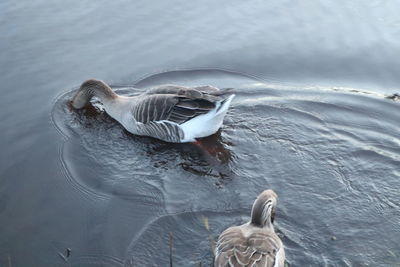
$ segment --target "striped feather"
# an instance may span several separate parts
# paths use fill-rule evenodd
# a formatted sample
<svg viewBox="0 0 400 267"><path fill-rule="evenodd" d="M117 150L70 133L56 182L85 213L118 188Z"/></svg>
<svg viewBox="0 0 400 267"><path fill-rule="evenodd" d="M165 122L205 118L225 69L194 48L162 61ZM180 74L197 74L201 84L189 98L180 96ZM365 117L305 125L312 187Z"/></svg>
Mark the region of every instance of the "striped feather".
<svg viewBox="0 0 400 267"><path fill-rule="evenodd" d="M223 267L227 266L238 267L283 267L285 256L283 245L281 241L274 231L272 224L267 222L262 225L257 225L250 222L245 224L228 228L219 237L216 245L215 254L215 267ZM257 198L253 206L252 216L254 220L254 216L270 216L271 213L266 213L255 211L253 209L265 209L269 203L276 203L276 194L271 190L266 190ZM266 220L261 219L256 221L262 222Z"/></svg>
<svg viewBox="0 0 400 267"><path fill-rule="evenodd" d="M169 94L157 94L147 95L147 94L139 97L135 105L133 105L131 111L134 118L137 122L146 123L153 121L161 121L165 120L179 124L181 124L195 117L208 112L215 108L215 103L202 98L191 98Z"/></svg>

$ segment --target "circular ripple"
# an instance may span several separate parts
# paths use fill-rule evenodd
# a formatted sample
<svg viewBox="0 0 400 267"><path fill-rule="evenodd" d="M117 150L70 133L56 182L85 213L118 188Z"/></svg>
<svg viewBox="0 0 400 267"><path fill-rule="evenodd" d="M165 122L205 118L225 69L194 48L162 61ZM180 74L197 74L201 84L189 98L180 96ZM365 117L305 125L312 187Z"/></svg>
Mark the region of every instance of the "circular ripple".
<svg viewBox="0 0 400 267"><path fill-rule="evenodd" d="M229 221L215 218L214 224L220 221L226 227L235 220L236 214L224 211L240 209L242 216L249 214L251 205L258 193L267 188L272 188L280 195L277 222L288 251L289 262L300 266L312 263L317 266L332 262L353 262L362 265L383 260L387 247L399 247L393 236L395 210L399 208L400 198L394 189L399 187L398 167L400 163L399 106L396 102L351 90L334 91L327 88L293 88L271 85L249 76L218 70L169 71L144 78L131 87L114 89L125 95L137 94L149 87L170 83L188 86L208 85L235 88L236 97L227 115L221 132L205 141L216 149L207 154L188 144L169 144L149 138L133 136L105 114L100 103L94 101L92 108L81 111L69 111L67 104L74 92L69 92L59 98L52 113L55 124L66 137L60 156L70 182L87 197L106 197L116 195L132 200L132 205L139 201L163 207L165 216L155 215L153 222L146 226L133 238L127 253L126 265L133 259L146 259L146 255L157 255L150 263L165 262L169 227L181 239L189 239L194 232L196 243L204 245L198 247L182 247L173 251L176 260L195 253L192 263L203 257L212 258L203 226L198 222L205 211L215 214L210 216L227 216ZM210 228L210 234L215 237L222 231L222 227ZM370 225L379 225L389 231L377 233ZM333 248L330 236L336 236ZM361 237L354 243L355 233ZM356 255L353 251L366 251ZM365 250L366 242L371 249ZM350 242L353 249L347 249Z"/></svg>

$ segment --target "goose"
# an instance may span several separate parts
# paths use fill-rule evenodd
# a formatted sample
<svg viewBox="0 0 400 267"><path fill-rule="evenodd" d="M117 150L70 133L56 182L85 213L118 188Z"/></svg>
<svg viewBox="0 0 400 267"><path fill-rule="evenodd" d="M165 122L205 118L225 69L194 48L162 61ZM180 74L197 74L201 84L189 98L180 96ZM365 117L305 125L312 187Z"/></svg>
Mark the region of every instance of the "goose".
<svg viewBox="0 0 400 267"><path fill-rule="evenodd" d="M239 226L234 226L227 229L219 236L215 250L215 267L242 267L247 266L256 267L283 267L285 260L285 253L283 245L280 239L276 234L273 227L274 218L277 200L277 194L272 190L265 190L258 196L253 205L251 213L251 219L249 222Z"/></svg>
<svg viewBox="0 0 400 267"><path fill-rule="evenodd" d="M150 89L137 96L124 96L116 94L106 83L100 80L91 79L82 83L82 84L72 99L72 107L79 110L88 104L92 97L98 98L102 103L107 114L116 120L128 131L135 135L148 136L153 137L168 142L176 143L195 142L197 138L207 137L215 133L222 126L223 120L231 102L235 95L230 93L229 90L220 90L215 87L210 86L192 87L194 88L172 85L166 85Z"/></svg>

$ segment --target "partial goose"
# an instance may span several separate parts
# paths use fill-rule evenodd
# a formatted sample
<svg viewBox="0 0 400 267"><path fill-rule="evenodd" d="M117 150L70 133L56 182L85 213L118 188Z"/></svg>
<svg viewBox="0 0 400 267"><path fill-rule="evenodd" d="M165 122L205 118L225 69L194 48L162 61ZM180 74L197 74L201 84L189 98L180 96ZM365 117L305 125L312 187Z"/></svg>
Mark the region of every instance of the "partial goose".
<svg viewBox="0 0 400 267"><path fill-rule="evenodd" d="M273 227L273 223L277 200L277 196L275 192L271 190L266 190L258 196L253 205L252 209L250 222L244 224L240 226L231 227L225 230L220 236L217 242L215 254L215 267L242 267L246 266L251 267L284 267L285 255L283 244L280 239L276 234Z"/></svg>
<svg viewBox="0 0 400 267"><path fill-rule="evenodd" d="M80 87L72 100L72 106L77 109L83 108L89 102L92 97L97 97L102 103L106 112L125 127L128 131L136 135L149 136L168 142L178 143L191 142L195 141L195 139L212 135L221 127L224 117L234 96L234 95L210 86L197 87L193 88L169 85L155 88L149 90L140 95L130 97L117 95L107 84L102 81L93 79L84 82Z"/></svg>

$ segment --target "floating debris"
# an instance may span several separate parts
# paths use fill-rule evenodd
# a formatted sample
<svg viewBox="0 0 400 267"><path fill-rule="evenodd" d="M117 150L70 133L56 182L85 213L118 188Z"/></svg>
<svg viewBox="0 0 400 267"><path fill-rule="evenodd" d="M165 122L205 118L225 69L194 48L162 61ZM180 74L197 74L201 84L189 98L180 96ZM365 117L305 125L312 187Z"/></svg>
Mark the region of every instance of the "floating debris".
<svg viewBox="0 0 400 267"><path fill-rule="evenodd" d="M393 94L385 97L385 98L395 101L400 101L400 94L396 93Z"/></svg>
<svg viewBox="0 0 400 267"><path fill-rule="evenodd" d="M67 252L66 255L67 258L70 257L71 253L71 249L69 248L67 248L66 251Z"/></svg>
<svg viewBox="0 0 400 267"><path fill-rule="evenodd" d="M209 224L208 217L204 216L203 217L203 223L205 227L207 230L208 232L209 230Z"/></svg>
<svg viewBox="0 0 400 267"><path fill-rule="evenodd" d="M388 253L393 257L398 257L396 255L393 251L389 250L388 249Z"/></svg>
<svg viewBox="0 0 400 267"><path fill-rule="evenodd" d="M170 255L168 256L170 256L169 261L170 259L170 267L173 267L173 257L172 253L174 252L172 252L173 246L173 234L171 231L169 234L169 251Z"/></svg>

